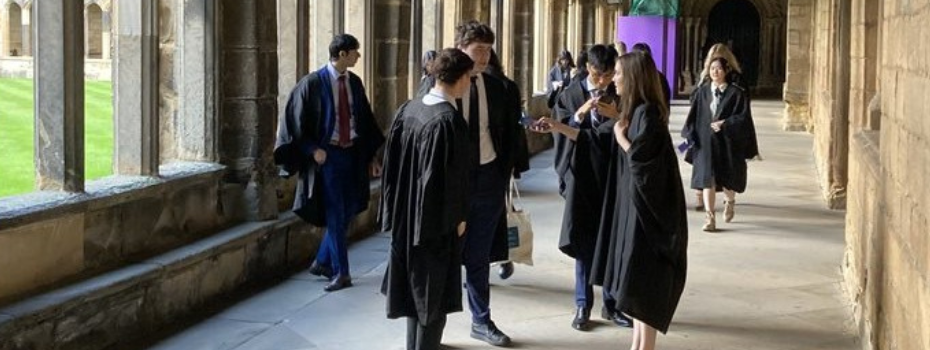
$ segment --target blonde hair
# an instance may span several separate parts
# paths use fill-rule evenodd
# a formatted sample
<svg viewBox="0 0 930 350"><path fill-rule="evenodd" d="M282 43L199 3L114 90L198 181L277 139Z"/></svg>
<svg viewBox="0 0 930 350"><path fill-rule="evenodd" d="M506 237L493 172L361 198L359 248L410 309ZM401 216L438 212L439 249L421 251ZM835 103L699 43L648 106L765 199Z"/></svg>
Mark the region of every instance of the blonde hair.
<svg viewBox="0 0 930 350"><path fill-rule="evenodd" d="M710 48L704 62L703 69L700 75L700 81L703 81L709 78L709 72L712 61L719 57L726 59L731 70L741 74L742 72L741 67L734 55L727 45L722 43L717 43Z"/></svg>

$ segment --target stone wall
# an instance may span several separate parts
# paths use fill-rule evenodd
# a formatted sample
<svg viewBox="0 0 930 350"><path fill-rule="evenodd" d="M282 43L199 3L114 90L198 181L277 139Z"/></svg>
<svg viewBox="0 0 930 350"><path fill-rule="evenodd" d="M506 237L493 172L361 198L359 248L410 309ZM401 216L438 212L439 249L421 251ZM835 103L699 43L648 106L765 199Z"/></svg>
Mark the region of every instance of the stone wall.
<svg viewBox="0 0 930 350"><path fill-rule="evenodd" d="M855 307L856 324L860 331L864 349L930 349L930 268L930 234L927 230L930 217L930 118L930 100L925 96L930 87L930 33L923 24L930 20L930 1L893 2L872 0L854 0L854 13L873 14L874 21L865 16L853 16L853 59L861 62L853 67L853 80L849 88L853 93L850 118L851 146L849 161L850 170L846 238L847 245L843 269L848 294ZM869 77L870 56L878 65L875 73L877 84L871 84ZM877 27L881 34L871 38L867 29ZM879 91L880 99L869 95L870 85Z"/></svg>
<svg viewBox="0 0 930 350"><path fill-rule="evenodd" d="M0 78L24 78L33 79L33 57L0 57ZM112 81L112 71L111 60L95 59L89 59L84 61L84 74L86 80L103 81Z"/></svg>
<svg viewBox="0 0 930 350"><path fill-rule="evenodd" d="M0 203L0 266L4 267L0 281L0 305L34 292L85 276L116 268L128 262L153 255L204 237L227 225L232 218L223 212L224 203L218 192L222 167L205 164L178 164L163 168L163 179L145 179L134 177L111 177L88 185L87 193L74 195L39 192L15 198L4 198Z"/></svg>

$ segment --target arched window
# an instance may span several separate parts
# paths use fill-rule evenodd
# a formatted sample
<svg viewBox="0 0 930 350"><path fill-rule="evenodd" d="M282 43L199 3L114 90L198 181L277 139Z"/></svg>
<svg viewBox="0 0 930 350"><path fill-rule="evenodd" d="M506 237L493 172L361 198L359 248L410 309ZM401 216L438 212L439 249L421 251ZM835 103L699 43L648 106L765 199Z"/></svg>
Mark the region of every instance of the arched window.
<svg viewBox="0 0 930 350"><path fill-rule="evenodd" d="M22 8L16 2L9 2L7 10L8 21L7 30L4 41L6 44L3 54L9 56L23 56L23 33Z"/></svg>
<svg viewBox="0 0 930 350"><path fill-rule="evenodd" d="M86 58L97 59L103 58L103 10L96 4L90 4L85 9L85 46Z"/></svg>

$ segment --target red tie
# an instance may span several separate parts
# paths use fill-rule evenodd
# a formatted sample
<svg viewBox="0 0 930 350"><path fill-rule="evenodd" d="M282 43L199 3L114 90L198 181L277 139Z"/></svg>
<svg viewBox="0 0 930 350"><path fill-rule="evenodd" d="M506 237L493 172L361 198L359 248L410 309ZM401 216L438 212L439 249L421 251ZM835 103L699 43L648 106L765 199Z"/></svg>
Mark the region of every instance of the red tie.
<svg viewBox="0 0 930 350"><path fill-rule="evenodd" d="M339 96L338 107L339 138L338 141L341 147L347 147L350 141L350 109L348 96L345 79L345 75L340 75L338 79Z"/></svg>

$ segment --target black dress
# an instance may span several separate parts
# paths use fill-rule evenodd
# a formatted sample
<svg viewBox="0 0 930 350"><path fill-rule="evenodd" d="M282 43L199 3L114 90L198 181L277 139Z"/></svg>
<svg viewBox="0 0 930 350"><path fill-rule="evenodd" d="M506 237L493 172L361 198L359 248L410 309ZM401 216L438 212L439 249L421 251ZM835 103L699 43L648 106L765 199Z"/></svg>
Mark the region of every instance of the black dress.
<svg viewBox="0 0 930 350"><path fill-rule="evenodd" d="M449 313L462 310L461 240L457 233L457 225L465 221L469 206L468 199L470 160L468 126L451 104L445 102L434 105L426 105L418 98L403 106L393 122L385 150L381 201L379 217L384 231L391 231L392 237L389 265L383 281L382 291L387 297L387 314L388 318L415 317L424 327Z"/></svg>
<svg viewBox="0 0 930 350"><path fill-rule="evenodd" d="M696 189L711 188L714 183L718 192L724 188L741 193L745 191L747 180L747 169L746 160L755 157L758 153L758 147L748 94L743 88L735 84L728 84L720 98L716 113L712 114L710 107L713 97L712 84L702 84L700 88L694 92L690 111L682 131L682 136L692 142L691 159L693 166L692 173L691 188ZM710 126L713 121L725 120L721 132L714 133Z"/></svg>
<svg viewBox="0 0 930 350"><path fill-rule="evenodd" d="M660 121L658 108L650 105L641 105L635 109L628 132L632 145L626 153L619 147L614 148L616 155L609 167L614 180L608 187L610 199L605 202L605 209L613 213L605 216L614 231L614 235L602 235L598 243L597 266L593 276L617 301L618 310L665 333L676 310L686 280L688 232L683 189L677 159L667 125Z"/></svg>

